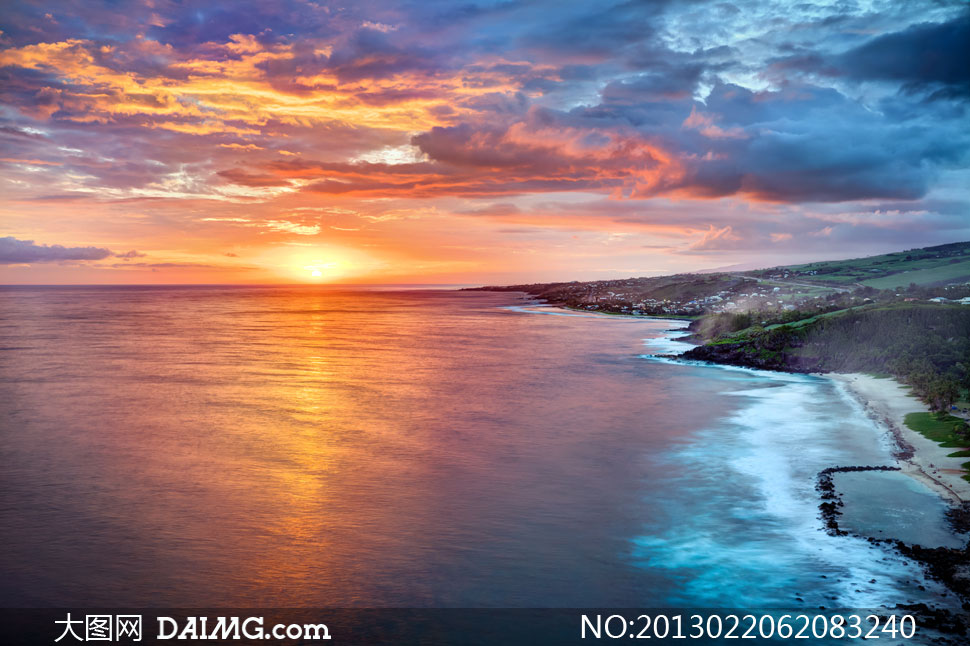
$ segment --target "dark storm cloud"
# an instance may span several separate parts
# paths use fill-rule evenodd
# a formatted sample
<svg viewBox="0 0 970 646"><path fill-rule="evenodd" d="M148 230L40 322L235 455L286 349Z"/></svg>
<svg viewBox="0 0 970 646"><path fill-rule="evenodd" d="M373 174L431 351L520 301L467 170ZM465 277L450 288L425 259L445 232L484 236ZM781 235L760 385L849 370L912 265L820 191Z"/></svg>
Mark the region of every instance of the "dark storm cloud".
<svg viewBox="0 0 970 646"><path fill-rule="evenodd" d="M744 192L769 200L794 202L807 201L843 201L873 198L917 199L925 194L938 169L959 166L967 162L968 135L940 129L934 125L916 121L898 122L865 108L832 89L809 86L794 86L777 91L755 92L726 83L714 88L702 109L718 116L711 119L707 148L715 153L710 160L699 160L694 164L695 174L687 180L712 196Z"/></svg>
<svg viewBox="0 0 970 646"><path fill-rule="evenodd" d="M901 82L906 90L937 89L941 96L970 95L970 12L961 17L941 24L920 24L900 32L880 36L842 55L838 60L840 68L855 79L875 79Z"/></svg>
<svg viewBox="0 0 970 646"><path fill-rule="evenodd" d="M775 64L780 68L860 81L881 81L895 84L904 92L927 92L931 98L953 98L970 96L970 25L970 11L949 21L940 23L920 23L899 31L878 36L841 54L834 55L823 52L804 53L780 59Z"/></svg>

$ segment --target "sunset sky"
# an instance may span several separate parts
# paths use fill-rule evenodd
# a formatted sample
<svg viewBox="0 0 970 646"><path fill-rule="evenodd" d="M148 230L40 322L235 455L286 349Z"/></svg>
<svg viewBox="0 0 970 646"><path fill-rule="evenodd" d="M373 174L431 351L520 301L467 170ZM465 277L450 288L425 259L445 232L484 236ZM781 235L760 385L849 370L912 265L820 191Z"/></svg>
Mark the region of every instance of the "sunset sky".
<svg viewBox="0 0 970 646"><path fill-rule="evenodd" d="M366 1L76 2L4 2L0 26L0 283L507 283L652 275L734 265L768 265L860 255L970 239L970 13L964 0L785 2Z"/></svg>

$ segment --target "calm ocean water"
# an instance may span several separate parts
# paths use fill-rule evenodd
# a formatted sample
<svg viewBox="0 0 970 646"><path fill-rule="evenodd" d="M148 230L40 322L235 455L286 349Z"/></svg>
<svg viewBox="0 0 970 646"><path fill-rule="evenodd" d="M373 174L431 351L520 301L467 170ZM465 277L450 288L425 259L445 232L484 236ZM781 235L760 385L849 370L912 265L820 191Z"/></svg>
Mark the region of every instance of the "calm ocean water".
<svg viewBox="0 0 970 646"><path fill-rule="evenodd" d="M913 564L859 539L826 536L817 517L816 472L833 464L891 464L889 446L857 406L825 379L672 363L644 356L677 345L664 339L671 322L566 314L526 307L518 295L435 291L344 291L313 288L4 288L0 293L0 601L2 605L247 606L639 607L864 607L913 601L946 602ZM931 494L916 491L923 505L941 505Z"/></svg>

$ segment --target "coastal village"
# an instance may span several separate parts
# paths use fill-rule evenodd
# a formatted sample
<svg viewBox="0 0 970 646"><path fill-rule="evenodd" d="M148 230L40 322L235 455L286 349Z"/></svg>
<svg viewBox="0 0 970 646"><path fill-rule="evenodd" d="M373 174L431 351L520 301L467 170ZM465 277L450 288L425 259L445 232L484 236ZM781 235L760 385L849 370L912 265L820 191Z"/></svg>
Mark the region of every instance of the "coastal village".
<svg viewBox="0 0 970 646"><path fill-rule="evenodd" d="M723 290L707 296L700 296L686 301L670 299L642 298L636 293L622 291L623 287L630 286L629 282L606 286L589 291L591 301L580 307L589 311L614 312L639 316L659 316L666 315L691 317L706 313L726 313L744 311L779 311L783 312L809 308L826 302L826 296L806 292L801 288L787 286L773 286L751 280L751 284L746 291ZM894 295L906 302L923 301L941 303L951 303L970 306L970 296L952 299L940 296L921 299L900 293ZM846 300L862 303L874 302L872 297L859 295L849 295Z"/></svg>
<svg viewBox="0 0 970 646"><path fill-rule="evenodd" d="M822 295L811 295L786 286L773 286L769 283L761 283L755 279L743 278L741 283L733 288L720 290L715 293L686 299L666 298L661 299L645 296L636 289L637 285L634 281L604 281L587 290L582 309L593 311L615 312L624 314L658 316L666 315L681 316L695 316L708 312L718 313L725 312L755 310L760 311L771 310L792 311L810 301L823 299Z"/></svg>
<svg viewBox="0 0 970 646"><path fill-rule="evenodd" d="M600 281L513 286L508 288L490 288L524 291L547 301L586 311L641 316L692 318L711 313L760 312L771 315L804 310L837 309L877 302L928 302L970 305L970 282L913 289L883 290L862 286L853 289L788 282L788 275L782 274L763 279L739 275L683 275L659 278L637 278Z"/></svg>
<svg viewBox="0 0 970 646"><path fill-rule="evenodd" d="M593 281L488 287L492 290L524 291L539 298L575 309L627 315L692 318L711 313L761 312L771 316L797 311L828 311L878 302L931 302L970 305L970 243L954 243L935 247L843 261L831 261L734 273L699 273Z"/></svg>

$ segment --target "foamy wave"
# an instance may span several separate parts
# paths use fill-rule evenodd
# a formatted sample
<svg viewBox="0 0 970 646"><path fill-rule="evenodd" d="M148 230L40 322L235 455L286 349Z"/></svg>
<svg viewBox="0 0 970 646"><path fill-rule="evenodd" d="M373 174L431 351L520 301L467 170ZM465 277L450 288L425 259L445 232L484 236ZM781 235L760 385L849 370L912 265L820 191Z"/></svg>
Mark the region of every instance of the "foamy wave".
<svg viewBox="0 0 970 646"><path fill-rule="evenodd" d="M892 464L892 457L884 436L852 402L826 380L811 376L710 365L711 378L724 381L723 395L741 404L716 427L697 434L691 443L664 456L663 461L681 464L685 473L684 486L695 501L688 514L679 514L677 525L654 526L634 541L634 558L644 566L678 571L689 567L695 573L685 587L682 603L734 607L797 607L796 597L802 598L806 609L819 606L864 608L916 601L947 605L942 586L927 580L918 566L887 548L853 537L825 534L818 513L818 495L814 488L819 470L838 464ZM684 506L682 495L673 504Z"/></svg>
<svg viewBox="0 0 970 646"><path fill-rule="evenodd" d="M589 318L606 316L592 313L586 313L569 310L553 306L535 305L511 305L499 307L500 309L522 313L535 314L544 314L560 316L579 317L584 317Z"/></svg>

